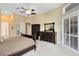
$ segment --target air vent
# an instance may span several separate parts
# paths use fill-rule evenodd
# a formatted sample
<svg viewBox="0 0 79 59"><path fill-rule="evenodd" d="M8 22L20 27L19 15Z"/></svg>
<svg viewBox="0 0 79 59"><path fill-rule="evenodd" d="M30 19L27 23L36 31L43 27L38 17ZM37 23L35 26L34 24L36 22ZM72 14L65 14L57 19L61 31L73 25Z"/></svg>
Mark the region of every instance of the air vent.
<svg viewBox="0 0 79 59"><path fill-rule="evenodd" d="M78 6L79 6L79 3L72 3L72 4L67 7L66 6L65 12L67 12Z"/></svg>

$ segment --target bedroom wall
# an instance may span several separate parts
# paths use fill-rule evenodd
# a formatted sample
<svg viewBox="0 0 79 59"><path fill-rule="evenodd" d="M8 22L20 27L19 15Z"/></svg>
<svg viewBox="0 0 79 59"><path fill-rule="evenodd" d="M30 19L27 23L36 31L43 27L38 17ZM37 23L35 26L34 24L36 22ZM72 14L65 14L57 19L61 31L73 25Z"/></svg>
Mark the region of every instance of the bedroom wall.
<svg viewBox="0 0 79 59"><path fill-rule="evenodd" d="M17 36L17 32L19 23L21 22L25 22L25 16L19 15L14 13L13 16L13 26L12 24L13 29L12 32L13 32L12 36Z"/></svg>
<svg viewBox="0 0 79 59"><path fill-rule="evenodd" d="M31 35L31 25L35 23L34 18L32 15L31 17L29 16L30 17L26 16L25 21L25 23L29 23L30 24L28 28L30 30L26 33L30 35Z"/></svg>
<svg viewBox="0 0 79 59"><path fill-rule="evenodd" d="M0 14L0 33L1 31L1 22L8 22L9 24L9 37L16 36L17 34L17 27L20 22L24 22L25 16L18 15L13 13L14 14L9 15L1 13Z"/></svg>
<svg viewBox="0 0 79 59"><path fill-rule="evenodd" d="M16 36L17 35L17 27L20 22L30 23L30 24L40 24L41 25L41 28L40 29L41 31L44 31L44 23L51 23L51 22L55 22L55 30L57 32L57 42L58 44L61 44L61 41L63 41L61 40L61 20L62 20L62 7L59 7L47 12L40 14L36 16L27 17L27 16L25 17L25 16L21 16L21 15L15 14L16 13L12 14L10 17L11 17L10 23L12 24L10 28L12 29L10 30L10 36ZM0 20L2 19L0 18ZM31 31L29 33L31 33ZM1 13L0 13L1 14ZM1 17L1 16L0 16ZM31 29L31 28L30 28Z"/></svg>
<svg viewBox="0 0 79 59"><path fill-rule="evenodd" d="M0 35L1 33L1 10L0 12Z"/></svg>
<svg viewBox="0 0 79 59"><path fill-rule="evenodd" d="M1 32L1 22L7 22L9 25L9 34L10 34L12 33L10 33L11 31L12 20L12 15L7 15L3 13L0 13L0 34ZM10 36L10 35L9 35L9 36Z"/></svg>
<svg viewBox="0 0 79 59"><path fill-rule="evenodd" d="M44 31L44 23L48 23L55 22L55 30L57 33L57 43L60 44L61 44L61 40L62 42L61 37L61 24L62 20L61 22L62 18L62 7L57 7L59 8L56 8L52 10L38 15L31 18L30 16L31 19L27 18L26 17L26 22L29 20L30 23L35 24L40 24L41 26L40 30L43 31Z"/></svg>
<svg viewBox="0 0 79 59"><path fill-rule="evenodd" d="M33 24L34 23L33 18L33 17L24 16L16 14L13 14L13 32L12 30L13 34L11 35L16 36L17 34L17 28L19 23L21 22L21 29L20 29L24 34L24 31L26 27L23 29L24 26L22 26L23 22L25 25L25 23L29 24L30 27L28 27L29 31L29 32L26 33L30 35L31 35L31 24ZM25 32L26 32L26 31L25 30Z"/></svg>

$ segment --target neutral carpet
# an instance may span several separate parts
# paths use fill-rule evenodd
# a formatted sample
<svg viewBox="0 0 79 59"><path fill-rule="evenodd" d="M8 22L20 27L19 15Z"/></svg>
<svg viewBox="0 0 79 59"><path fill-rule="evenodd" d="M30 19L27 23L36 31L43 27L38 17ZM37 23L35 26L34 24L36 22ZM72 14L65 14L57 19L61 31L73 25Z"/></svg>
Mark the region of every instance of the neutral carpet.
<svg viewBox="0 0 79 59"><path fill-rule="evenodd" d="M37 40L37 47L36 51L32 50L27 53L26 53L22 56L78 56L78 54L60 45L55 44L57 45L55 45L52 43L47 42L43 41L41 41Z"/></svg>

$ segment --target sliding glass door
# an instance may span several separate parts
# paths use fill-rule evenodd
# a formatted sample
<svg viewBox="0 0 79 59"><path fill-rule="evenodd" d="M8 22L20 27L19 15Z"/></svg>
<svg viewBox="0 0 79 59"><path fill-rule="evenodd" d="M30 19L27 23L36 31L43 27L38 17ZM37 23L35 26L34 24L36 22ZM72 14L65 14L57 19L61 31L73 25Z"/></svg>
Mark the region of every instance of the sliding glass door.
<svg viewBox="0 0 79 59"><path fill-rule="evenodd" d="M78 17L76 16L74 16L70 18L70 47L76 50L78 50Z"/></svg>
<svg viewBox="0 0 79 59"><path fill-rule="evenodd" d="M64 20L63 23L63 28L64 26L63 31L63 42L64 46L68 47L76 51L78 51L78 40L79 42L78 37L78 15L73 15L75 16L72 15L67 17L66 17L62 20Z"/></svg>

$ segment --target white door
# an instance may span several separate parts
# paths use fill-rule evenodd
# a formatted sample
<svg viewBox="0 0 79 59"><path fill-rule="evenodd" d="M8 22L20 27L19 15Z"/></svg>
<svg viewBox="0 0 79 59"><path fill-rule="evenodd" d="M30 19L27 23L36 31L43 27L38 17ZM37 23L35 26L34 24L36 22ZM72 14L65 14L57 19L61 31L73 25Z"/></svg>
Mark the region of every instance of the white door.
<svg viewBox="0 0 79 59"><path fill-rule="evenodd" d="M19 27L20 33L26 34L25 33L25 23L24 22L20 22Z"/></svg>
<svg viewBox="0 0 79 59"><path fill-rule="evenodd" d="M26 33L26 34L31 35L31 24L30 23L26 23L25 26L26 31L25 29Z"/></svg>
<svg viewBox="0 0 79 59"><path fill-rule="evenodd" d="M1 22L1 36L7 38L5 37L9 37L9 23L7 22Z"/></svg>

